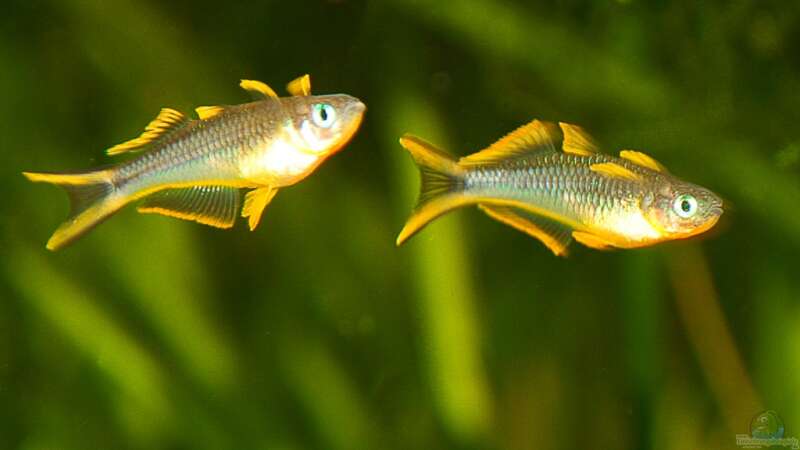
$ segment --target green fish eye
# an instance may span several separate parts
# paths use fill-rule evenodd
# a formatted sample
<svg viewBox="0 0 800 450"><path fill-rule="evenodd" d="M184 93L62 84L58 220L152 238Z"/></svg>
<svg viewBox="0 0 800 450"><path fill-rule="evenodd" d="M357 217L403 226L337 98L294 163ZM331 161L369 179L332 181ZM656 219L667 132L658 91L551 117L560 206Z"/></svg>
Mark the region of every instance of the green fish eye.
<svg viewBox="0 0 800 450"><path fill-rule="evenodd" d="M312 119L315 125L322 128L328 128L332 126L336 119L336 111L331 105L324 103L320 103L313 106Z"/></svg>
<svg viewBox="0 0 800 450"><path fill-rule="evenodd" d="M697 201L694 196L687 194L683 194L676 198L673 204L673 210L679 217L684 218L688 218L693 216L697 211L698 205Z"/></svg>

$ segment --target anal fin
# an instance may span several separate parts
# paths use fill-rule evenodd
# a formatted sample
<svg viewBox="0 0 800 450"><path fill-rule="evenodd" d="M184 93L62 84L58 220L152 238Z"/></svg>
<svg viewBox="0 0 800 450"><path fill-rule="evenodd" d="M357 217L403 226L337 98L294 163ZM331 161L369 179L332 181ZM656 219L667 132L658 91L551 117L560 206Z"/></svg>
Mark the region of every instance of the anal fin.
<svg viewBox="0 0 800 450"><path fill-rule="evenodd" d="M188 188L180 188L163 190L146 197L143 203L138 208L139 213L153 213L192 221L219 228L229 228L233 226L236 220L240 201L238 189L233 187L221 186L196 186Z"/></svg>
<svg viewBox="0 0 800 450"><path fill-rule="evenodd" d="M255 229L259 223L263 212L266 207L270 202L277 192L278 190L267 185L266 187L261 187L251 191L246 194L243 208L241 213L242 217L248 218L248 222L251 232Z"/></svg>
<svg viewBox="0 0 800 450"><path fill-rule="evenodd" d="M572 232L572 236L575 240L584 245L588 247L600 250L611 250L614 246L612 243L596 235L590 233L578 231Z"/></svg>
<svg viewBox="0 0 800 450"><path fill-rule="evenodd" d="M490 217L531 236L540 241L557 256L566 256L568 252L568 247L572 239L570 232L571 228L553 220L518 209L504 206L497 206L485 204L478 204L479 208Z"/></svg>

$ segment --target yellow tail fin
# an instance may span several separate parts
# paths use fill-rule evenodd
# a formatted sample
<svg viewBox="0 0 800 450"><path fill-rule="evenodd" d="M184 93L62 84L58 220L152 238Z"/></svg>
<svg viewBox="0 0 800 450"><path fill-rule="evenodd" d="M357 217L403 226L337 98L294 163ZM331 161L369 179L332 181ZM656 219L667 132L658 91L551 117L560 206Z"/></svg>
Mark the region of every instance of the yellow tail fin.
<svg viewBox="0 0 800 450"><path fill-rule="evenodd" d="M452 209L472 203L462 194L464 170L453 157L429 143L417 137L410 135L404 135L400 140L400 144L409 151L420 170L421 180L420 194L414 210L397 238L396 243L399 246L433 220Z"/></svg>
<svg viewBox="0 0 800 450"><path fill-rule="evenodd" d="M119 209L124 204L118 201L112 201L111 195L114 191L114 187L111 181L111 170L102 170L93 172L70 174L23 172L23 175L33 182L42 182L54 184L64 188L69 196L71 205L70 213L66 221L59 226L47 243L47 249L52 250L57 250L67 245L91 229Z"/></svg>

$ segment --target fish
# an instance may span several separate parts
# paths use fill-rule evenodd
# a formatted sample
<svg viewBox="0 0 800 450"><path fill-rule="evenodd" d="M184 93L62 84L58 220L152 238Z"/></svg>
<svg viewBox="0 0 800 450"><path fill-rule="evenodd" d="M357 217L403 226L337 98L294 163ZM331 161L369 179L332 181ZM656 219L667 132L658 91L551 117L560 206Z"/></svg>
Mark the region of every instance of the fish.
<svg viewBox="0 0 800 450"><path fill-rule="evenodd" d="M411 133L400 138L400 143L410 154L420 171L420 193L415 208L397 237L396 244L400 246L433 220L454 209L475 205L490 217L540 241L557 256L566 256L573 241L598 250L641 248L663 242L696 236L712 228L723 213L723 200L711 190L676 178L658 161L641 151L623 150L616 156L600 153L597 143L586 131L575 125L534 120L510 133L485 149L458 159Z"/></svg>
<svg viewBox="0 0 800 450"><path fill-rule="evenodd" d="M51 250L63 248L128 204L141 200L138 212L160 214L224 229L234 226L241 206L241 216L247 218L250 230L255 230L266 207L280 189L297 183L309 176L326 159L343 148L352 138L360 126L366 107L359 99L345 94L311 95L310 75L303 75L287 84L288 97L280 97L264 82L242 79L239 86L258 97L255 101L236 105L202 106L195 109L198 119L193 119L172 108L164 108L139 137L108 148L107 155L139 155L119 164L106 168L70 173L22 172L29 180L62 186L70 198L71 208L69 215L48 240L46 247ZM242 189L248 190L242 202L240 193Z"/></svg>

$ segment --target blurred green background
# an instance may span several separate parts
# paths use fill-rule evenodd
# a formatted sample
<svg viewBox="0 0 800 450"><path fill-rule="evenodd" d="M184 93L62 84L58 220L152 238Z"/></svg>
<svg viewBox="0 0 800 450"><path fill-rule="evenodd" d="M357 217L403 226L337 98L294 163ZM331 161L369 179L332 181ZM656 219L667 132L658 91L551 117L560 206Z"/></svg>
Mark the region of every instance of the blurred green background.
<svg viewBox="0 0 800 450"><path fill-rule="evenodd" d="M409 448L566 449L735 449L735 434L748 433L750 420L764 409L775 409L786 423L786 435L800 437L800 180L800 2L783 0L469 1L422 0L234 3L203 1L10 0L0 18L0 184L5 198L0 208L0 449L405 449ZM126 209L64 251L49 253L43 245L67 212L66 196L54 187L26 182L21 170L75 170L113 163L102 149L136 136L163 105L189 112L194 106L246 102L251 98L236 85L241 77L262 80L281 92L289 79L310 72L315 93L343 92L359 97L370 107L360 132L349 146L301 184L281 191L252 234L242 221L228 232ZM578 123L594 134L609 153L625 148L644 149L680 176L717 191L733 206L710 238L606 254L576 246L568 259L555 258L543 245L470 209L447 215L398 250L393 242L417 196L417 169L396 141L403 132L416 133L459 155L472 153L533 118Z"/></svg>

